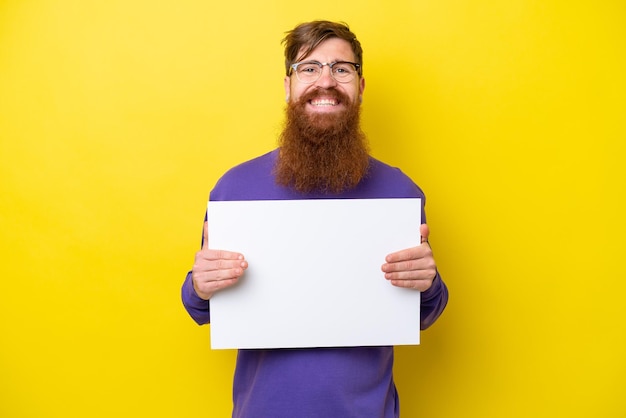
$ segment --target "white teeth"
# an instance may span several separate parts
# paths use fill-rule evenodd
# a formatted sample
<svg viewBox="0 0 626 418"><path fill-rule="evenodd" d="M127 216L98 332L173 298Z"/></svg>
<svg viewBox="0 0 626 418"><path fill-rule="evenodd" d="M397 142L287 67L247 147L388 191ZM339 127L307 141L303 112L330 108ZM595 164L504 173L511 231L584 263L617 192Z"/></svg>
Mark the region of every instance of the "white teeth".
<svg viewBox="0 0 626 418"><path fill-rule="evenodd" d="M319 100L315 100L311 102L312 105L317 106L334 106L336 105L336 101L328 99L321 99Z"/></svg>

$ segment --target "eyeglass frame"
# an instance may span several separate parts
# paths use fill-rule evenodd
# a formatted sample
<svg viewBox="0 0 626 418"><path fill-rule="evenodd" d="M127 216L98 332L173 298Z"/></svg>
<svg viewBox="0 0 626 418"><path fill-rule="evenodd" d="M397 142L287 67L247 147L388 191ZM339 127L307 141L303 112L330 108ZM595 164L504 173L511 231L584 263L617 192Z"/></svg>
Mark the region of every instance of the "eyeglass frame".
<svg viewBox="0 0 626 418"><path fill-rule="evenodd" d="M333 66L337 64L349 64L354 66L357 75L361 78L362 72L362 65L358 63L347 61L337 61L329 63L323 63L316 60L309 60L305 61L301 61L290 65L291 74L295 73L297 78L301 83L308 84L312 84L320 79L323 71L324 65L329 67L331 77L336 81L340 83L348 83L354 80L353 79L346 81L336 79L332 70ZM302 64L315 64L319 65L321 69L318 78L310 82L302 81L298 76L297 68Z"/></svg>

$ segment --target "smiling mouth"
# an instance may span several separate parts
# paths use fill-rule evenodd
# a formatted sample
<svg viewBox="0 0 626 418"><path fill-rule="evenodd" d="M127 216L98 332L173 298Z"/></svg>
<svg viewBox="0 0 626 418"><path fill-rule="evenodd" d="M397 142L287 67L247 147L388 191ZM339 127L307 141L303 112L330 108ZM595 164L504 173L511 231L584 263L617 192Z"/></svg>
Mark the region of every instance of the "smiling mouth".
<svg viewBox="0 0 626 418"><path fill-rule="evenodd" d="M335 99L314 99L309 101L310 104L314 106L321 107L329 107L336 106L340 103Z"/></svg>

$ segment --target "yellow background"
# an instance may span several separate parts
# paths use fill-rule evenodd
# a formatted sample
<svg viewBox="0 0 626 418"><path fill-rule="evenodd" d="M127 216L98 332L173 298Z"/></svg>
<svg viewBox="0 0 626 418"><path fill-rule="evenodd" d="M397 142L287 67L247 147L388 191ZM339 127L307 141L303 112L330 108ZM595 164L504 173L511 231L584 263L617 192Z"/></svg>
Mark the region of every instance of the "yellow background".
<svg viewBox="0 0 626 418"><path fill-rule="evenodd" d="M0 417L228 417L234 351L209 351L209 327L196 327L179 302L179 287L199 245L206 198L215 181L228 167L274 148L284 109L282 33L302 21L320 18L347 21L365 46L364 123L375 157L402 168L425 190L432 243L438 264L451 292L450 305L438 322L422 335L422 346L397 348L396 374L404 417L626 417L624 218L626 74L626 7L624 1L488 0L306 2L279 0L253 2L165 1L3 0L0 4L0 251Z"/></svg>

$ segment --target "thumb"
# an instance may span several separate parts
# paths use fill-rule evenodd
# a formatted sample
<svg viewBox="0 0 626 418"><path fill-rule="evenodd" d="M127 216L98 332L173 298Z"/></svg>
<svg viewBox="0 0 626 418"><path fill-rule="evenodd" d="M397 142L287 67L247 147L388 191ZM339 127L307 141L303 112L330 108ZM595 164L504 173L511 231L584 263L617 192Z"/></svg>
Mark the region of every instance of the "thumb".
<svg viewBox="0 0 626 418"><path fill-rule="evenodd" d="M421 224L420 227L421 243L427 242L428 241L429 233L430 233L429 228L427 224Z"/></svg>
<svg viewBox="0 0 626 418"><path fill-rule="evenodd" d="M203 228L203 232L202 249L208 248L208 222L205 221L204 224Z"/></svg>

